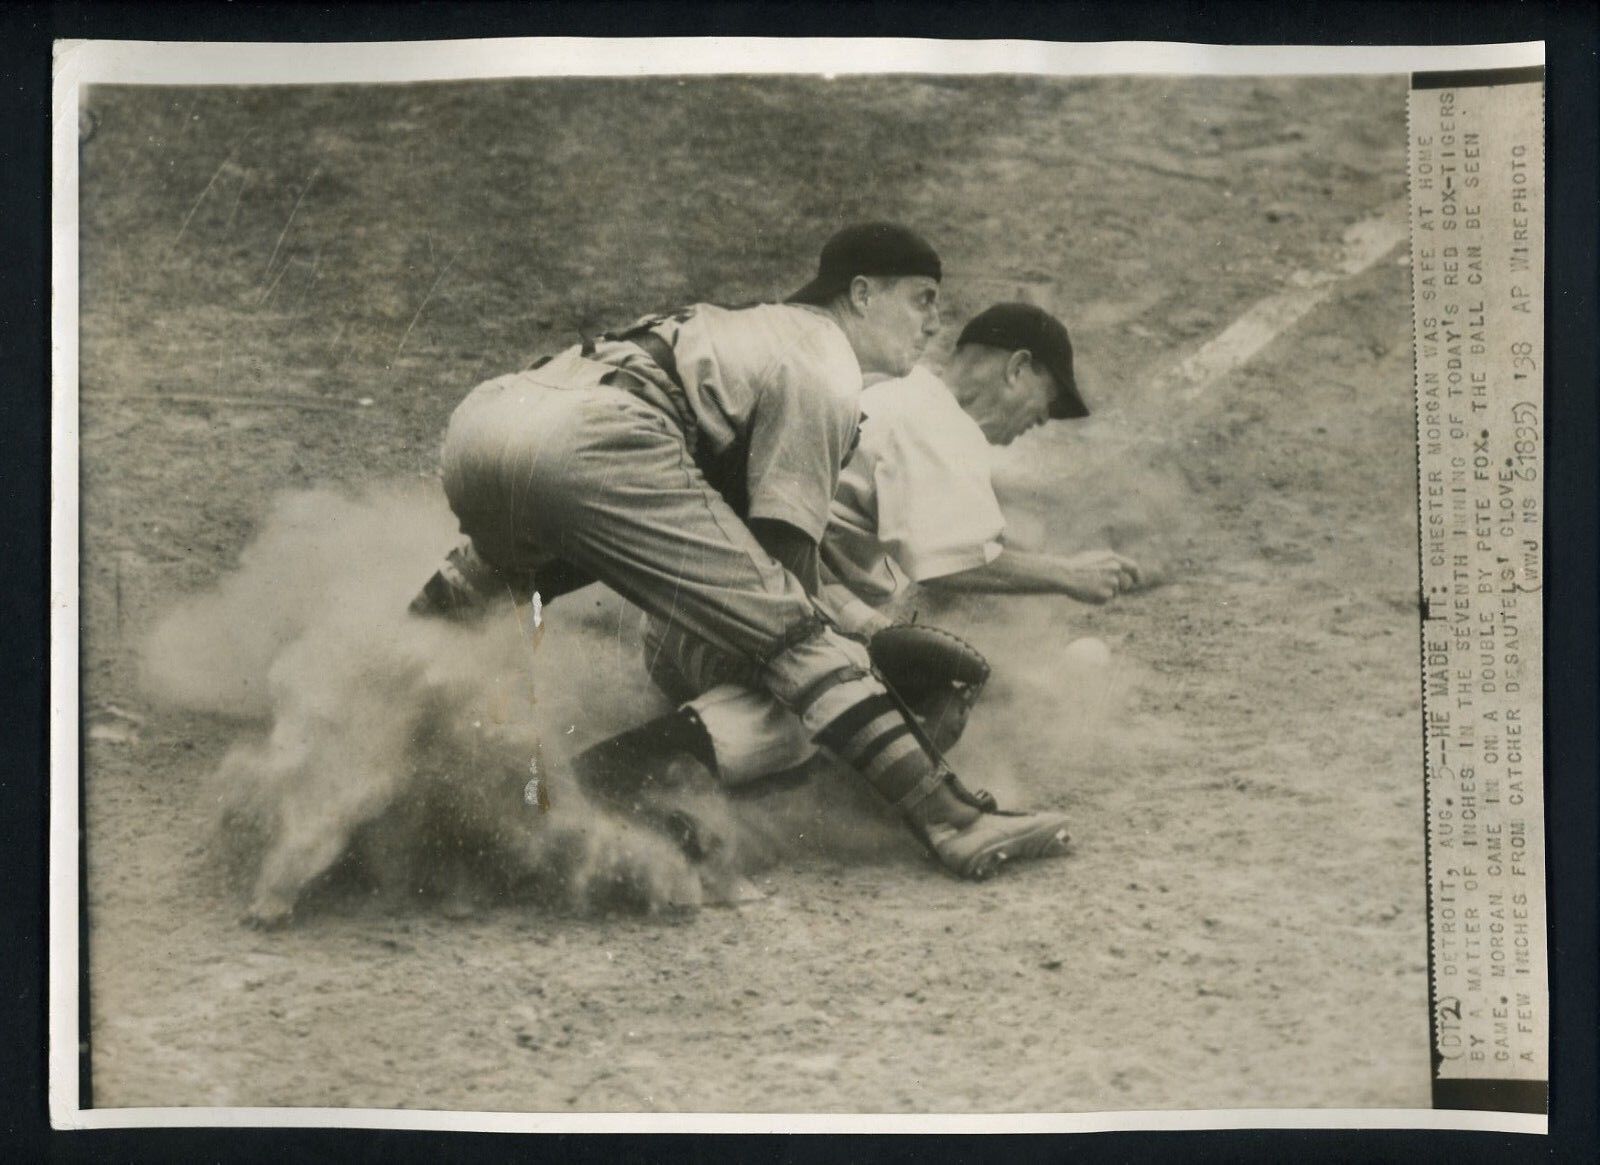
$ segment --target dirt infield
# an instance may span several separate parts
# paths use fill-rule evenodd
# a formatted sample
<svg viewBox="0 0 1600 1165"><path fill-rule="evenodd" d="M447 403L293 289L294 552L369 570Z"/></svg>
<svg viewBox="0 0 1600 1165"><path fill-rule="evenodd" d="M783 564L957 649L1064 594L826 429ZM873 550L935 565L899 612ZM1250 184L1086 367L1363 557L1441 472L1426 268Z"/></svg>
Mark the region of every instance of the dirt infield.
<svg viewBox="0 0 1600 1165"><path fill-rule="evenodd" d="M1187 401L1150 389L1162 373L1300 272L1326 272L1348 227L1393 209L1405 193L1403 80L849 78L464 84L318 89L96 89L81 154L83 654L93 1104L313 1105L541 1111L1080 1111L1146 1108L1426 1106L1428 1085L1409 293L1403 250L1351 279L1255 358ZM431 497L439 435L451 408L474 383L596 327L679 302L773 298L808 278L817 244L842 220L900 218L929 235L944 256L951 322L1006 297L1046 302L1071 326L1095 418L1034 433L1003 457L1000 476L1018 539L1065 550L1110 543L1155 567L1159 585L1100 609L1054 599L918 601L923 616L973 639L998 670L956 760L980 785L1072 813L1075 853L974 887L945 877L879 816L841 827L817 799L774 803L775 856L760 867L763 902L684 915L598 914L511 896L457 919L439 898L323 886L289 929L265 935L238 926L243 892L226 867L214 775L232 745L261 734L261 704L224 686L157 700L141 649L164 614L233 577L281 495ZM587 744L643 695L615 603L587 596L551 605L544 642L569 664L543 714ZM381 539L331 544L346 584L394 554L437 554L438 510L411 523L360 501ZM197 687L275 636L271 596L189 671ZM1088 672L1061 653L1088 634L1111 644L1112 663ZM374 594L422 581L373 577Z"/></svg>

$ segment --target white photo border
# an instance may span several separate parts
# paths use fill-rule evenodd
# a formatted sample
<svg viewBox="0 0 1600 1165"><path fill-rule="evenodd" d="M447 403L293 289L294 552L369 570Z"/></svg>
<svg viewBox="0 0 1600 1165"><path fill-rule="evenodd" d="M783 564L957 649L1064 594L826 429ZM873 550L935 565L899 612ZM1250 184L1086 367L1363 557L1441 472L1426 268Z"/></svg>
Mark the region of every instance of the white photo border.
<svg viewBox="0 0 1600 1165"><path fill-rule="evenodd" d="M963 74L1284 76L1405 74L1422 71L1514 68L1545 64L1542 41L1462 46L1208 45L1129 41L1085 43L866 38L555 38L334 43L59 40L55 43L52 112L51 482L48 1084L50 1121L57 1130L156 1127L305 1127L497 1132L1030 1133L1244 1129L1414 1129L1546 1134L1546 1115L1423 1109L1248 1109L1057 1114L854 1114L598 1113L552 1114L321 1108L82 1108L80 1101L79 629L78 116L83 85L226 85L373 83L572 76Z"/></svg>

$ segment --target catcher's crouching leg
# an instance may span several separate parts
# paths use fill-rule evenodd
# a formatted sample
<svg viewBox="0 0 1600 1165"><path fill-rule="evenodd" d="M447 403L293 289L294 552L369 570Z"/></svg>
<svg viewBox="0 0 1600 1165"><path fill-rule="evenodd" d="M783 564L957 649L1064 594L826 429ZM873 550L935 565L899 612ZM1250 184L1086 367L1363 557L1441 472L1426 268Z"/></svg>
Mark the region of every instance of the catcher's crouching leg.
<svg viewBox="0 0 1600 1165"><path fill-rule="evenodd" d="M869 670L866 649L827 630L792 646L768 663L769 673L774 673L774 694L790 703L821 745L864 777L898 811L933 854L949 871L973 880L994 875L1005 861L1056 856L1067 852L1067 821L1062 814L1000 812L988 797L971 794L930 750L884 685ZM785 677L809 672L814 678L819 660L836 658L842 650L853 660L843 668L834 667L799 690L786 690Z"/></svg>

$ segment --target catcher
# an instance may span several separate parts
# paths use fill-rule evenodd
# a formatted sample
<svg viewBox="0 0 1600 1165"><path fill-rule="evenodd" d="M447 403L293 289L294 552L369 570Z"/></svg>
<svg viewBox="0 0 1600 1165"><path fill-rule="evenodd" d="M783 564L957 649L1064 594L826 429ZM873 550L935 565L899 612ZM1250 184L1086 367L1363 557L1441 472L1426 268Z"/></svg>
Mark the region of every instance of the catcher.
<svg viewBox="0 0 1600 1165"><path fill-rule="evenodd" d="M445 494L469 542L452 553L412 605L417 614L471 615L496 595L549 602L592 581L604 582L665 625L702 645L742 684L759 689L803 726L806 736L857 772L892 805L949 871L984 878L1007 860L1064 853L1067 823L1059 814L1006 813L963 787L873 671L866 648L837 630L820 605L820 549L840 469L856 439L863 374L892 378L908 374L939 324L940 261L927 242L903 227L873 222L841 230L823 247L817 276L785 303L730 310L703 304L650 318L475 389L450 418L443 456ZM661 760L686 756L715 767L713 744L693 709L680 709L596 746L580 769L603 794L608 779L658 771Z"/></svg>
<svg viewBox="0 0 1600 1165"><path fill-rule="evenodd" d="M1077 387L1069 332L1038 306L1003 302L979 314L963 330L943 380L925 368L866 388L862 397L861 440L841 474L822 548L825 606L836 626L867 644L875 669L912 711L937 751L953 747L990 673L984 657L957 637L925 625L896 625L880 610L911 582L942 589L995 593L1056 593L1097 604L1142 583L1137 564L1108 550L1063 557L1003 546L1004 520L989 474L989 445L1005 445L1046 420L1083 418L1089 411ZM796 718L759 689L736 681L737 668L678 626L653 618L646 627L646 659L655 682L709 737L713 769L722 786L743 787L763 777L796 770L817 752ZM629 764L635 778L670 771L670 758L600 746L577 759L585 778L625 791Z"/></svg>

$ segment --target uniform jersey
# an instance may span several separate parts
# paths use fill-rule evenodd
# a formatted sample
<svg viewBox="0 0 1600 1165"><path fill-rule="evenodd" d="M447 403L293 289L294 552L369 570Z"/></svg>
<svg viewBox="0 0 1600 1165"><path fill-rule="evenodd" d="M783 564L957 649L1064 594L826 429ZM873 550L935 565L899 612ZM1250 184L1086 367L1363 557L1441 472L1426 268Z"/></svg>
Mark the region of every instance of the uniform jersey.
<svg viewBox="0 0 1600 1165"><path fill-rule="evenodd" d="M824 561L836 579L869 603L887 602L907 579L920 582L984 565L998 557L1005 521L992 485L990 447L980 427L961 408L950 391L932 372L919 367L907 376L868 387L861 396L862 421L859 446L841 474L823 549Z"/></svg>
<svg viewBox="0 0 1600 1165"><path fill-rule="evenodd" d="M820 542L827 525L839 467L856 439L862 378L859 364L842 330L824 311L800 305L764 305L731 309L702 304L637 324L619 339L598 343L593 358L650 375L657 366L625 337L643 325L671 349L676 385L651 377L663 398L656 402L678 417L694 447L696 458L741 517L783 520ZM716 480L718 466L726 467L725 480Z"/></svg>

